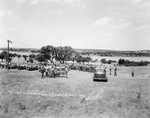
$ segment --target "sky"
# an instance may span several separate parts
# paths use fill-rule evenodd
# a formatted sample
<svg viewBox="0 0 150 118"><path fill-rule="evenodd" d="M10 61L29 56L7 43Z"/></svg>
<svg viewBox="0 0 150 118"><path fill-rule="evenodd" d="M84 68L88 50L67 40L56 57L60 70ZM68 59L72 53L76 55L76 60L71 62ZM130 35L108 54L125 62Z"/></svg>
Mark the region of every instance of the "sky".
<svg viewBox="0 0 150 118"><path fill-rule="evenodd" d="M7 47L7 41L8 39L12 41L9 47L26 48L40 48L47 45L58 46L71 46L72 48L91 49L99 49L122 50L150 50L150 0L0 0L0 47Z"/></svg>

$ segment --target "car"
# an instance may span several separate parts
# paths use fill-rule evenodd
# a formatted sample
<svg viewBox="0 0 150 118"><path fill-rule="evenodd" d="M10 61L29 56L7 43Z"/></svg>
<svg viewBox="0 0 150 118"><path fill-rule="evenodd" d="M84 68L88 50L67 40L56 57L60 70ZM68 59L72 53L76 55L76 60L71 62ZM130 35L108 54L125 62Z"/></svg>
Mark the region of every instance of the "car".
<svg viewBox="0 0 150 118"><path fill-rule="evenodd" d="M94 74L93 79L93 81L103 82L107 82L108 81L105 71L104 73L104 69L97 69Z"/></svg>

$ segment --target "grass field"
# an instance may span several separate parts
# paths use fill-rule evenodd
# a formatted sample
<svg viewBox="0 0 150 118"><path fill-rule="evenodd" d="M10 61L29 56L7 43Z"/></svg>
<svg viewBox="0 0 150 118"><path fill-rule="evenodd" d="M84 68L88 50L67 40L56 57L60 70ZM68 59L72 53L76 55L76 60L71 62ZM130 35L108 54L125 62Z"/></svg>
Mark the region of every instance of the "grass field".
<svg viewBox="0 0 150 118"><path fill-rule="evenodd" d="M149 74L150 67L149 66L145 67L135 67L135 77L132 78L130 74L131 68L123 67L118 67L118 77L108 75L108 82L92 82L93 74L91 73L83 72L79 71L75 71L71 70L69 73L68 78L47 78L41 79L41 74L37 71L32 72L25 70L12 70L8 71L0 69L0 92L1 96L0 101L0 118L150 118L150 72Z"/></svg>

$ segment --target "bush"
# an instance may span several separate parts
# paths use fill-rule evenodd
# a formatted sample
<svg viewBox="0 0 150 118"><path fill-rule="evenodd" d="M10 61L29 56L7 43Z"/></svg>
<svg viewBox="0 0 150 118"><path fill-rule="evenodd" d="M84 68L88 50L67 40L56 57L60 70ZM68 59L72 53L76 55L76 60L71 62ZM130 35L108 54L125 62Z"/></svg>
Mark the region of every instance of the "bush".
<svg viewBox="0 0 150 118"><path fill-rule="evenodd" d="M26 68L26 66L18 66L17 69L21 70L25 70Z"/></svg>
<svg viewBox="0 0 150 118"><path fill-rule="evenodd" d="M126 60L124 59L119 59L118 63L119 65L130 66L146 66L150 63L149 62L145 61L138 62Z"/></svg>
<svg viewBox="0 0 150 118"><path fill-rule="evenodd" d="M29 66L28 71L31 71L38 70L38 66L34 66L36 67L30 67Z"/></svg>
<svg viewBox="0 0 150 118"><path fill-rule="evenodd" d="M107 62L105 58L101 59L101 62L105 64Z"/></svg>

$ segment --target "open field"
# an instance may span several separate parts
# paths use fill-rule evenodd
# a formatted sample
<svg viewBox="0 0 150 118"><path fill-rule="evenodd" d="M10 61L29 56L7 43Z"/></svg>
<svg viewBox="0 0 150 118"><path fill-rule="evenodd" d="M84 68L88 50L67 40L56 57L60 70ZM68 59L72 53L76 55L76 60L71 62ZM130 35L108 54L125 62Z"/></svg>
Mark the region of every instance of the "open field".
<svg viewBox="0 0 150 118"><path fill-rule="evenodd" d="M108 75L108 83L96 82L92 81L93 74L85 72L70 70L68 78L47 78L41 79L41 74L37 71L32 72L25 70L12 70L8 71L0 69L0 92L1 96L0 101L0 118L150 118L150 76L149 69L150 71L150 66L145 67L135 67L135 77L132 78L130 74L131 68L123 67L118 67L118 76L116 77Z"/></svg>

